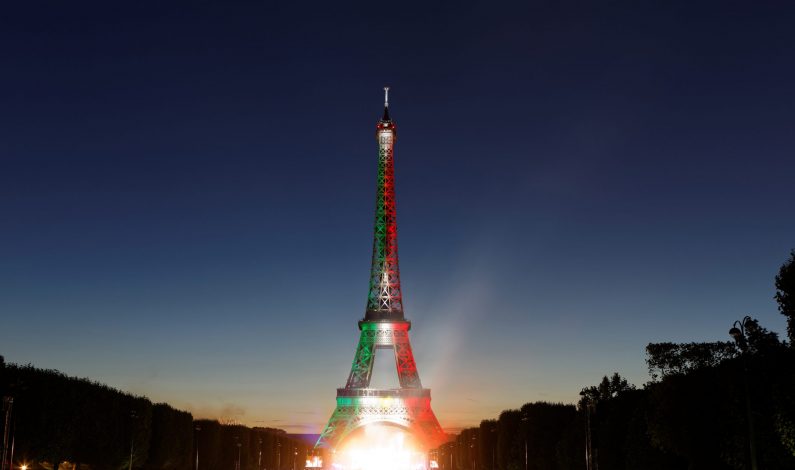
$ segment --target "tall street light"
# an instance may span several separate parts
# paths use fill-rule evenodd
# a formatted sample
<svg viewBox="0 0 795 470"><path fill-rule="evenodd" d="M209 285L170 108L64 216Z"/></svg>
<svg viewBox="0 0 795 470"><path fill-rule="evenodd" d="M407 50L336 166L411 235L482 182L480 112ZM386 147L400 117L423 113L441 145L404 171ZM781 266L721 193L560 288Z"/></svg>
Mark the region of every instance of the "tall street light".
<svg viewBox="0 0 795 470"><path fill-rule="evenodd" d="M234 438L236 442L236 446L238 451L237 454L237 459L235 463L235 470L240 470L240 466L241 462L240 463L241 457L241 443L239 442L239 438L240 437L236 436Z"/></svg>
<svg viewBox="0 0 795 470"><path fill-rule="evenodd" d="M751 406L751 401L748 382L748 370L747 365L748 343L746 333L747 330L751 330L755 325L750 316L746 316L740 321L735 321L729 332L730 336L734 339L741 352L741 357L743 368L743 380L746 402L746 410L748 426L749 442L749 446L752 470L758 470L756 450L754 424Z"/></svg>
<svg viewBox="0 0 795 470"><path fill-rule="evenodd" d="M528 470L528 450L527 433L526 424L522 427L524 427L523 431L524 443L524 470ZM521 418L522 423L527 423L530 419L526 416L525 416Z"/></svg>
<svg viewBox="0 0 795 470"><path fill-rule="evenodd" d="M135 428L134 424L136 419L137 419L137 415L135 411L130 411L131 425L131 436L130 451L129 470L132 470L134 451L134 446Z"/></svg>
<svg viewBox="0 0 795 470"><path fill-rule="evenodd" d="M201 430L201 426L197 424L196 424L194 428L195 430L195 470L198 470L199 466L199 433Z"/></svg>
<svg viewBox="0 0 795 470"><path fill-rule="evenodd" d="M9 463L9 470L13 470L14 455L15 443L15 420L12 420L12 430L11 445Z"/></svg>
<svg viewBox="0 0 795 470"><path fill-rule="evenodd" d="M239 441L237 444L238 451L237 462L237 470L240 470L241 468L241 449L242 445Z"/></svg>
<svg viewBox="0 0 795 470"><path fill-rule="evenodd" d="M595 407L596 405L593 398L587 395L583 395L583 400L580 400L583 404L585 412L585 448L586 470L593 470L598 468L598 463L593 449L592 416L595 412Z"/></svg>
<svg viewBox="0 0 795 470"><path fill-rule="evenodd" d="M496 470L495 452L496 446L496 438L492 435L496 433L496 429L497 428L493 427L489 429L491 446L492 461L491 470Z"/></svg>
<svg viewBox="0 0 795 470"><path fill-rule="evenodd" d="M472 450L472 452L473 470L477 470L478 451L479 449L477 445L477 437L474 433L471 438L472 442L470 446Z"/></svg>
<svg viewBox="0 0 795 470"><path fill-rule="evenodd" d="M6 459L8 451L8 445L10 429L11 415L13 404L13 396L4 396L3 399L4 423L3 427L2 450L0 453L0 470L5 470Z"/></svg>

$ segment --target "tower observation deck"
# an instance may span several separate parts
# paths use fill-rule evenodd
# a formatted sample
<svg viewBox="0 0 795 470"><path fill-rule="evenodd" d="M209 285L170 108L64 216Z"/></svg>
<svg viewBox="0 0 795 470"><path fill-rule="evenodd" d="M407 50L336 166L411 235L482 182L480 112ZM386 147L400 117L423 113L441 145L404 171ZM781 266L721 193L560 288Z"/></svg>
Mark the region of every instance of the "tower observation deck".
<svg viewBox="0 0 795 470"><path fill-rule="evenodd" d="M375 206L373 249L367 300L364 318L359 321L360 338L356 349L350 374L344 387L337 389L336 408L318 440L316 446L334 451L355 431L368 426L382 424L398 427L408 433L422 449L429 450L443 443L447 438L431 408L430 390L422 387L409 338L410 323L404 316L398 261L394 166L394 148L396 140L396 126L389 113L388 87L385 88L384 116L376 123L376 137L378 145L378 165ZM394 356L400 388L380 389L369 387L376 353L391 350Z"/></svg>

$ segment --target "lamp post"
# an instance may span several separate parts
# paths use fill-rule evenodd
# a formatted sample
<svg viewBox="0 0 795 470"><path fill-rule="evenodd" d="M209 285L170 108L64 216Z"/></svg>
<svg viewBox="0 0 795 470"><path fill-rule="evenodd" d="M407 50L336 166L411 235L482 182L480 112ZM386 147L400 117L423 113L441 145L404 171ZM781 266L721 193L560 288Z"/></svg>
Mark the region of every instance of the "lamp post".
<svg viewBox="0 0 795 470"><path fill-rule="evenodd" d="M296 464L298 452L296 447L294 447L293 460L293 470L296 470Z"/></svg>
<svg viewBox="0 0 795 470"><path fill-rule="evenodd" d="M242 445L239 441L237 444L238 451L237 462L237 470L240 470L241 468L241 447Z"/></svg>
<svg viewBox="0 0 795 470"><path fill-rule="evenodd" d="M477 465L479 454L479 448L477 444L477 435L473 434L471 439L472 441L471 446L472 450L473 470L477 470Z"/></svg>
<svg viewBox="0 0 795 470"><path fill-rule="evenodd" d="M240 470L241 444L239 441L239 437L238 436L234 436L235 441L235 445L237 448L237 458L235 464L235 470Z"/></svg>
<svg viewBox="0 0 795 470"><path fill-rule="evenodd" d="M750 316L746 316L740 321L735 321L732 328L729 331L730 336L734 339L741 352L741 357L743 368L743 380L746 403L746 412L747 416L751 465L752 470L758 470L756 450L754 424L751 406L751 400L749 391L747 362L748 346L746 331L752 329L755 325Z"/></svg>
<svg viewBox="0 0 795 470"><path fill-rule="evenodd" d="M598 470L598 462L593 447L593 440L591 418L595 411L595 403L593 397L584 394L581 402L585 410L585 448L586 470Z"/></svg>
<svg viewBox="0 0 795 470"><path fill-rule="evenodd" d="M0 452L0 470L5 470L6 458L8 451L8 446L10 430L11 415L13 404L13 396L4 396L3 399L4 423L3 427L2 448L2 452Z"/></svg>
<svg viewBox="0 0 795 470"><path fill-rule="evenodd" d="M196 424L194 428L195 432L195 470L198 470L199 466L199 433L201 429L200 425Z"/></svg>
<svg viewBox="0 0 795 470"><path fill-rule="evenodd" d="M495 452L496 448L496 438L492 435L490 439L491 443L492 464L490 470L496 470ZM496 433L496 428L492 427L489 431L490 435Z"/></svg>
<svg viewBox="0 0 795 470"><path fill-rule="evenodd" d="M472 442L468 445L472 453L472 470L478 470L478 451L477 442L478 436L472 433Z"/></svg>
<svg viewBox="0 0 795 470"><path fill-rule="evenodd" d="M278 441L277 442L277 470L281 470L281 444L280 440Z"/></svg>
<svg viewBox="0 0 795 470"><path fill-rule="evenodd" d="M129 470L132 470L134 451L134 443L135 429L134 423L137 418L135 411L131 411L130 413L131 423L131 427L130 425L131 430L130 455L129 466Z"/></svg>
<svg viewBox="0 0 795 470"><path fill-rule="evenodd" d="M524 470L528 470L528 451L527 432L526 425L524 425L523 433L524 443ZM521 418L522 423L527 423L530 419L526 416L525 416Z"/></svg>
<svg viewBox="0 0 795 470"><path fill-rule="evenodd" d="M258 463L257 470L261 470L262 449L262 439L261 436L258 440Z"/></svg>
<svg viewBox="0 0 795 470"><path fill-rule="evenodd" d="M15 419L12 419L12 423L11 442L9 462L9 470L13 470L14 457L15 443ZM24 466L27 467L27 465Z"/></svg>

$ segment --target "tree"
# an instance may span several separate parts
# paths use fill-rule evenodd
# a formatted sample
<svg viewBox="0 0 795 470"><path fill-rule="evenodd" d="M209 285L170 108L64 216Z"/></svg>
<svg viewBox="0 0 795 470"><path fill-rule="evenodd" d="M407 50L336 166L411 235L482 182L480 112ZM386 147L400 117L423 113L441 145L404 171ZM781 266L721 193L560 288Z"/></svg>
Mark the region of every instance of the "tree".
<svg viewBox="0 0 795 470"><path fill-rule="evenodd" d="M734 342L677 343L666 342L662 343L649 343L646 348L648 369L653 381L675 374L685 374L702 368L713 367L728 359L735 357L738 352Z"/></svg>
<svg viewBox="0 0 795 470"><path fill-rule="evenodd" d="M627 391L634 390L636 387L623 378L616 372L609 378L605 375L599 385L583 388L580 393L581 399L579 404L581 409L589 403L596 403L614 398Z"/></svg>
<svg viewBox="0 0 795 470"><path fill-rule="evenodd" d="M148 459L145 467L149 469L174 470L190 470L193 465L193 435L194 427L191 413L176 410L165 404L160 403L152 406L152 429L150 449Z"/></svg>
<svg viewBox="0 0 795 470"><path fill-rule="evenodd" d="M667 376L649 387L648 430L653 446L666 452L679 456L685 460L691 469L730 469L736 463L742 463L746 446L744 439L745 423L743 413L737 411L742 409L742 392L733 374L721 373L714 368L702 368L685 374L675 374Z"/></svg>
<svg viewBox="0 0 795 470"><path fill-rule="evenodd" d="M587 438L586 449L586 460L589 466L594 464L596 468L619 468L615 465L603 465L623 451L614 449L620 445L614 445L619 440L623 443L623 439L616 439L615 425L610 418L613 413L612 408L622 409L621 404L615 404L618 399L625 396L630 392L635 391L636 387L615 372L611 377L604 376L598 385L584 388L580 392L581 399L578 404L579 411L585 415L585 430ZM611 447L605 456L604 447ZM620 421L626 421L623 417Z"/></svg>
<svg viewBox="0 0 795 470"><path fill-rule="evenodd" d="M746 321L745 325L745 329L748 345L748 351L752 354L767 354L776 350L783 346L778 338L778 334L770 331L760 325L758 320L751 318Z"/></svg>
<svg viewBox="0 0 795 470"><path fill-rule="evenodd" d="M576 406L572 405L542 402L524 404L520 410L522 418L522 428L526 451L527 465L529 470L552 469L562 467L558 461L557 451L560 441L564 439L577 418ZM575 453L578 457L582 455L579 451Z"/></svg>
<svg viewBox="0 0 795 470"><path fill-rule="evenodd" d="M524 469L524 441L520 432L521 428L522 418L520 410L505 410L499 416L497 422L498 443L497 450L497 467L504 470L517 470Z"/></svg>
<svg viewBox="0 0 795 470"><path fill-rule="evenodd" d="M479 429L479 441L481 450L480 463L480 469L495 470L498 468L496 461L497 433L498 429L496 420L482 420L478 429Z"/></svg>
<svg viewBox="0 0 795 470"><path fill-rule="evenodd" d="M775 279L776 294L775 298L778 303L779 312L787 318L787 330L789 341L791 346L795 346L795 250L792 250L789 260L782 265Z"/></svg>
<svg viewBox="0 0 795 470"><path fill-rule="evenodd" d="M776 432L782 445L789 453L793 457L795 457L795 374L785 372L779 375L778 379L773 386L772 396L774 400L773 425ZM781 354L783 358L780 369L786 370L795 367L795 349L790 349Z"/></svg>

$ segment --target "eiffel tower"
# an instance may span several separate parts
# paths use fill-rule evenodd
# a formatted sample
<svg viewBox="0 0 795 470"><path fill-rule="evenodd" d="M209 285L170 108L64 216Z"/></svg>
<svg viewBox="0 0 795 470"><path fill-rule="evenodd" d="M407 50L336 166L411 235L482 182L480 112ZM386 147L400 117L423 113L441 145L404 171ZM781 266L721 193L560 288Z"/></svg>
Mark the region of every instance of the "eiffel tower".
<svg viewBox="0 0 795 470"><path fill-rule="evenodd" d="M409 338L410 322L404 318L398 263L393 151L396 138L396 126L389 116L388 99L389 87L385 87L384 113L376 128L376 136L379 148L373 251L366 311L364 318L358 322L360 337L349 376L344 388L337 389L337 405L327 425L317 441L316 448L335 450L356 429L375 424L384 424L396 426L406 431L426 450L433 449L447 440L430 406L430 389L422 387ZM393 350L400 387L393 389L370 389L375 354Z"/></svg>

